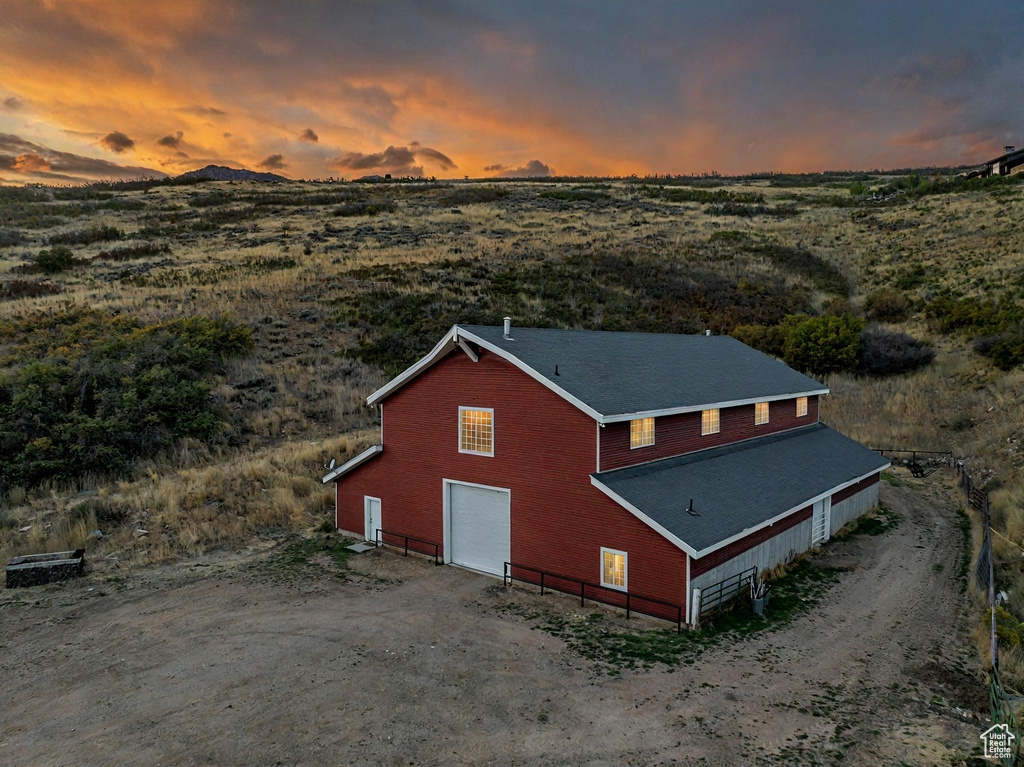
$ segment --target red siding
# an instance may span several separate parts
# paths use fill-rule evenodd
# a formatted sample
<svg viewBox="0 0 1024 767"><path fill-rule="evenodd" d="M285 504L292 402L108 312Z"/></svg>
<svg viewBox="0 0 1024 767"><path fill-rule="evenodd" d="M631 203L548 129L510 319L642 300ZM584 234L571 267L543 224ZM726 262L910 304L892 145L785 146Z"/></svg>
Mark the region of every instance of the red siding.
<svg viewBox="0 0 1024 767"><path fill-rule="evenodd" d="M588 475L595 470L597 429L594 420L499 357L482 350L477 364L460 352L450 355L385 400L386 432L383 453L338 481L338 527L355 532L363 531L363 495L381 498L383 528L443 544L443 478L511 489L511 560L599 584L601 546L627 551L629 591L683 605L686 595L686 554L592 486ZM458 453L458 406L494 408L494 458Z"/></svg>
<svg viewBox="0 0 1024 767"><path fill-rule="evenodd" d="M655 445L634 449L630 449L630 425L628 421L606 425L601 431L600 470L604 471L687 453L814 423L818 421L818 396L809 396L808 401L808 412L806 416L796 417L796 399L772 401L769 406L769 423L755 427L753 405L725 408L720 411L720 433L701 436L701 412L655 418Z"/></svg>
<svg viewBox="0 0 1024 767"><path fill-rule="evenodd" d="M876 483L879 481L879 474L874 474L855 484L838 492L833 494L831 501L833 505L849 498Z"/></svg>
<svg viewBox="0 0 1024 767"><path fill-rule="evenodd" d="M791 528L812 516L813 506L808 506L769 526L757 531L699 559L693 560L691 564L691 577L694 578L783 532Z"/></svg>

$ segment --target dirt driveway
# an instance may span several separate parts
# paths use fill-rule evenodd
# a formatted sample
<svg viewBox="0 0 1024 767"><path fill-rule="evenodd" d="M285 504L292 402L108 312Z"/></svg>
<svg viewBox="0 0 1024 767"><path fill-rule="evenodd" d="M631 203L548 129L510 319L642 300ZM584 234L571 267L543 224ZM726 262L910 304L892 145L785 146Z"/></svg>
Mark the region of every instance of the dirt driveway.
<svg viewBox="0 0 1024 767"><path fill-rule="evenodd" d="M0 762L5 765L200 765L663 764L954 764L971 753L984 726L976 713L984 700L965 626L965 597L957 575L962 543L947 491L928 483L917 489L883 487L883 500L902 520L885 535L860 535L825 548L819 559L842 570L839 581L815 608L783 629L708 648L693 664L614 674L570 652L561 640L499 607L513 601L576 612L578 604L562 596L505 595L491 578L377 551L348 561L363 576L345 580L312 577L284 582L243 561L205 562L137 574L129 588L103 579L103 573L63 587L0 592L0 671L3 679Z"/></svg>

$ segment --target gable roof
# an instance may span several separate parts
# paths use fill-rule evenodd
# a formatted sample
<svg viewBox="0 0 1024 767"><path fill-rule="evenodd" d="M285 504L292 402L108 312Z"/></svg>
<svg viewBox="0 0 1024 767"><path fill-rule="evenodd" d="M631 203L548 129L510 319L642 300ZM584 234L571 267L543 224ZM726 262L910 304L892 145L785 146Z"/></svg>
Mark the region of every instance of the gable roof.
<svg viewBox="0 0 1024 767"><path fill-rule="evenodd" d="M827 387L729 336L716 336L526 328L512 328L512 339L504 339L502 327L471 325L455 325L432 352L368 398L368 402L375 405L431 365L468 341L504 358L602 423L628 420L639 417L668 415L705 409L827 393Z"/></svg>
<svg viewBox="0 0 1024 767"><path fill-rule="evenodd" d="M828 495L889 467L890 461L831 428L819 424L650 463L591 475L591 483L697 559L776 521ZM691 498L697 517L687 512Z"/></svg>

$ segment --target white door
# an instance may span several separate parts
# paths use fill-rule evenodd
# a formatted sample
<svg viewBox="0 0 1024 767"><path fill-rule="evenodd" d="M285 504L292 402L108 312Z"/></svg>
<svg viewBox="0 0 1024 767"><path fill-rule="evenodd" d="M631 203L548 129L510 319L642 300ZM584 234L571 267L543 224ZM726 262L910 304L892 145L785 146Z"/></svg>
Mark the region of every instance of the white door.
<svg viewBox="0 0 1024 767"><path fill-rule="evenodd" d="M829 539L830 523L830 512L831 498L829 497L814 503L813 507L812 522L812 538L811 545L815 546Z"/></svg>
<svg viewBox="0 0 1024 767"><path fill-rule="evenodd" d="M455 564L496 575L504 574L504 563L510 559L510 492L506 490L454 483L450 483L449 524L450 561Z"/></svg>
<svg viewBox="0 0 1024 767"><path fill-rule="evenodd" d="M381 514L381 499L368 496L364 496L365 536L368 541L375 541L377 536L377 531L382 527Z"/></svg>

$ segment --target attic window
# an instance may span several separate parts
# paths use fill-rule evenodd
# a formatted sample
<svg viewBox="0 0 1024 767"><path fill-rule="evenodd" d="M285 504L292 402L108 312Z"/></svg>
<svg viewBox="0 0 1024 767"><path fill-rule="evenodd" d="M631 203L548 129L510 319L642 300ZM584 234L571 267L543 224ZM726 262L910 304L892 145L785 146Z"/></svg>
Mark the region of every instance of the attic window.
<svg viewBox="0 0 1024 767"><path fill-rule="evenodd" d="M701 436L715 434L720 432L720 412L718 408L702 410L701 423Z"/></svg>
<svg viewBox="0 0 1024 767"><path fill-rule="evenodd" d="M755 404L755 417L754 421L755 425L763 425L769 423L769 402L759 402Z"/></svg>
<svg viewBox="0 0 1024 767"><path fill-rule="evenodd" d="M478 409L459 407L460 433L459 452L472 454L494 456L493 409Z"/></svg>
<svg viewBox="0 0 1024 767"><path fill-rule="evenodd" d="M630 445L631 449L654 445L655 444L654 417L635 419L630 421Z"/></svg>
<svg viewBox="0 0 1024 767"><path fill-rule="evenodd" d="M807 416L808 412L808 398L805 396L797 398L796 403L796 416L799 417Z"/></svg>

